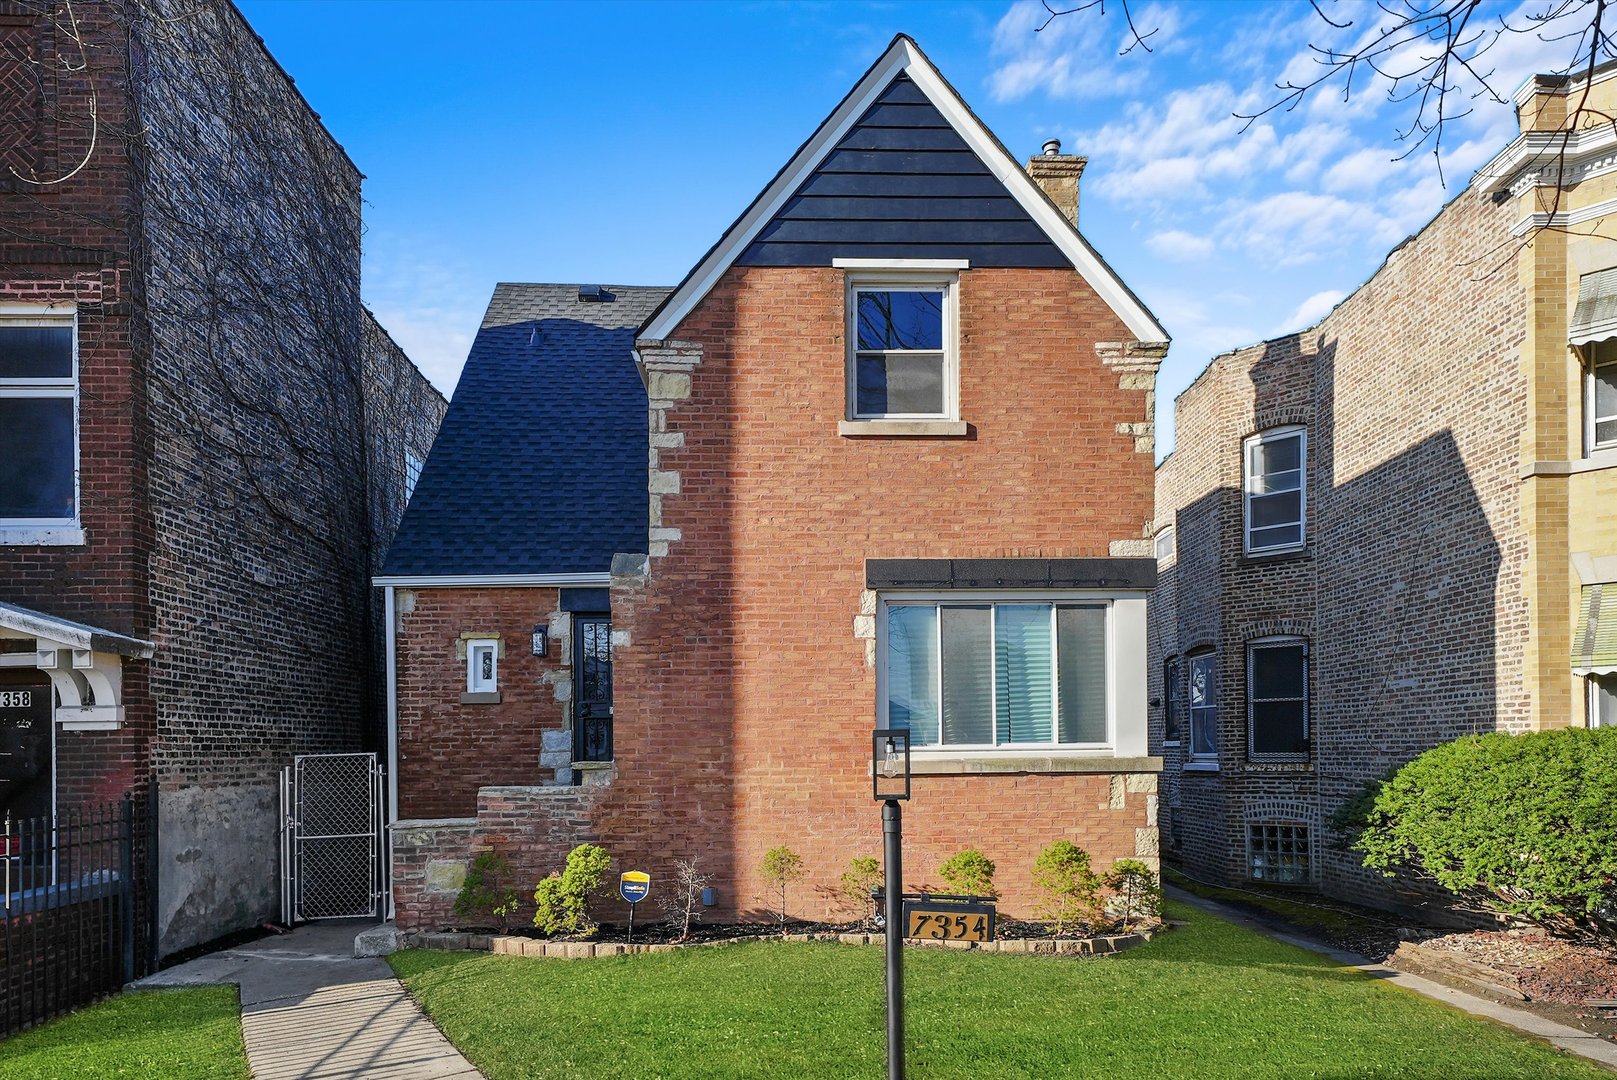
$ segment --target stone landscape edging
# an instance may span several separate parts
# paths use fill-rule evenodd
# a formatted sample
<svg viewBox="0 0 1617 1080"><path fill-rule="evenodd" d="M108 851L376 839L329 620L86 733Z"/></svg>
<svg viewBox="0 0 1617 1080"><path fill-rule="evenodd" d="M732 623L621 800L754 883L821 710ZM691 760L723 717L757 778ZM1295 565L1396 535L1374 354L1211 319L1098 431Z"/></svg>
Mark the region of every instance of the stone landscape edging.
<svg viewBox="0 0 1617 1080"><path fill-rule="evenodd" d="M632 944L605 942L543 940L519 936L454 932L413 932L406 935L406 947L434 950L490 952L499 955L516 955L557 959L592 959L598 957L645 954L725 945L741 942L805 942L816 941L855 945L883 945L885 934L823 932L786 935L782 937L744 937L685 943ZM1068 955L1111 955L1150 941L1160 929L1152 928L1119 935L1105 935L1089 938L1039 938L1001 939L985 942L908 940L910 946L1015 954Z"/></svg>

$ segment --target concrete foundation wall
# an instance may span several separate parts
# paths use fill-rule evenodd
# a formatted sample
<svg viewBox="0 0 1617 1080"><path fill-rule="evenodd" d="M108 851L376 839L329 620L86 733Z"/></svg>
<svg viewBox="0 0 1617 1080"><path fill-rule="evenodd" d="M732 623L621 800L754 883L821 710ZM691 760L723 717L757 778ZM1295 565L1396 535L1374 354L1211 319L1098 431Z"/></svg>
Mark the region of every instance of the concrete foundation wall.
<svg viewBox="0 0 1617 1080"><path fill-rule="evenodd" d="M159 792L159 955L165 955L240 929L280 918L279 824L280 806L278 783L222 786L195 786Z"/></svg>

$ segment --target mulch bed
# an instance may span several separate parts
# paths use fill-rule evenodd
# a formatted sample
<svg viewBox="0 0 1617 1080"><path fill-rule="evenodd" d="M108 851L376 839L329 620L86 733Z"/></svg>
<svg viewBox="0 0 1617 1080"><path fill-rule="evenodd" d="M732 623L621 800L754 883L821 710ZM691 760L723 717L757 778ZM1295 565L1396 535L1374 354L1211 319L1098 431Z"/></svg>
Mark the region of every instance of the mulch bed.
<svg viewBox="0 0 1617 1080"><path fill-rule="evenodd" d="M681 937L678 926L667 922L637 923L633 933L633 944L709 943L713 942L780 938L783 932L779 923L693 923L689 937ZM876 932L876 928L858 921L842 923L788 920L784 932L791 935L852 934ZM1042 939L1054 936L1046 924L1001 917L995 921L995 938L1002 940ZM444 932L451 932L546 939L546 935L531 927L518 927L502 930L491 927L453 927ZM627 924L604 923L586 940L598 943L630 943ZM1083 937L1126 933L1120 927L1079 928L1069 933L1068 937ZM1156 923L1136 923L1131 929Z"/></svg>
<svg viewBox="0 0 1617 1080"><path fill-rule="evenodd" d="M1582 945L1552 937L1541 932L1511 930L1446 934L1421 941L1423 948L1452 952L1497 971L1503 983L1516 987L1531 999L1581 1008L1588 999L1606 1000L1617 999L1617 950L1589 945Z"/></svg>

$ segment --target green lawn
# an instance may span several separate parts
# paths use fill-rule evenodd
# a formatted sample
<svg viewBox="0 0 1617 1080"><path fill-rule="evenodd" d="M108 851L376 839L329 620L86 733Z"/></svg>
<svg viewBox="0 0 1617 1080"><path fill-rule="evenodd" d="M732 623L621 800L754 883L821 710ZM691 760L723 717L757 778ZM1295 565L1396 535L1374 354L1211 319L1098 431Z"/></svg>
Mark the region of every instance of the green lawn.
<svg viewBox="0 0 1617 1080"><path fill-rule="evenodd" d="M0 1076L10 1080L98 1080L111 1077L158 1078L165 1080L246 1080L249 1075L240 1022L237 992L234 987L208 987L191 989L127 992L0 1043Z"/></svg>
<svg viewBox="0 0 1617 1080"><path fill-rule="evenodd" d="M1356 1077L1550 1080L1613 1077L1588 1063L1190 908L1171 904L1170 916L1190 924L1118 957L1088 958L907 950L909 1075L913 1077L1178 1078ZM493 1080L526 1077L880 1077L884 1075L882 952L876 948L818 944L752 943L584 962L414 951L394 955L393 966L456 1045Z"/></svg>

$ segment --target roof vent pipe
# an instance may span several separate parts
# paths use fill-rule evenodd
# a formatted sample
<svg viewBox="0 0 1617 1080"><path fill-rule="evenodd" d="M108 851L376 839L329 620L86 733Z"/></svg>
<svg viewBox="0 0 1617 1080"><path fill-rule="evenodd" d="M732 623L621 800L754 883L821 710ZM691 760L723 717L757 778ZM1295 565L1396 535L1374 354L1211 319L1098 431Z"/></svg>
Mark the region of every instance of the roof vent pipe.
<svg viewBox="0 0 1617 1080"><path fill-rule="evenodd" d="M1053 138L1045 141L1042 145L1042 151L1045 156L1054 156L1060 154L1061 145L1060 140Z"/></svg>

